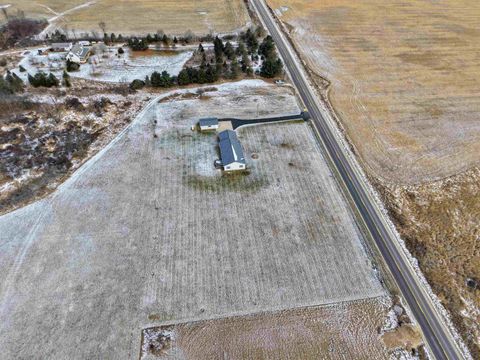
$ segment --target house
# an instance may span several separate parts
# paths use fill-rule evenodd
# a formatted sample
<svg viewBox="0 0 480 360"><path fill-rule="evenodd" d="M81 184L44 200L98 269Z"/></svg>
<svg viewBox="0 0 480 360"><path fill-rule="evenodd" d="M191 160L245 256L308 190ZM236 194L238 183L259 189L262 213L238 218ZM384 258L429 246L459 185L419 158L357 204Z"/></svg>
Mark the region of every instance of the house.
<svg viewBox="0 0 480 360"><path fill-rule="evenodd" d="M50 49L55 52L67 52L71 50L72 48L72 43L52 43Z"/></svg>
<svg viewBox="0 0 480 360"><path fill-rule="evenodd" d="M234 130L225 130L220 132L218 136L219 138L220 158L221 165L225 171L237 171L246 169L246 164L244 155L243 150Z"/></svg>
<svg viewBox="0 0 480 360"><path fill-rule="evenodd" d="M72 62L80 64L86 63L89 57L91 52L91 48L78 44L76 44L67 55L66 59Z"/></svg>
<svg viewBox="0 0 480 360"><path fill-rule="evenodd" d="M199 119L198 124L200 128L200 131L207 131L214 130L218 129L219 125L218 119L214 117L211 117L207 118L203 118Z"/></svg>

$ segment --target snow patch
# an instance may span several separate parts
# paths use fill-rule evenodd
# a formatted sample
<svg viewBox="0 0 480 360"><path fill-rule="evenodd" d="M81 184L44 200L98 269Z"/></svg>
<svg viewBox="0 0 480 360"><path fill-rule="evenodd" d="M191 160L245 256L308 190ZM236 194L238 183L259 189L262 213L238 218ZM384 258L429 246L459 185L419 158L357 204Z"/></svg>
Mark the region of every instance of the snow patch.
<svg viewBox="0 0 480 360"><path fill-rule="evenodd" d="M409 352L404 349L395 349L390 355L389 360L415 360L419 359L418 355L413 355Z"/></svg>
<svg viewBox="0 0 480 360"><path fill-rule="evenodd" d="M155 71L159 72L166 71L173 75L178 75L184 65L192 55L193 51L178 51L178 54L165 56L160 50L157 54L145 56L139 55L133 55L127 48L122 55L117 54L118 47L107 47L104 52L99 51L89 59L87 63L81 65L79 70L68 74L72 77L107 82L119 83L124 82L130 82L136 79L144 79ZM46 50L39 48L25 53L18 66L11 71L19 76L24 82L28 83L28 74L34 75L41 71L48 73L53 73L57 78L61 79L65 66L66 53L53 53L39 54L37 50ZM22 72L19 70L21 65L26 71Z"/></svg>

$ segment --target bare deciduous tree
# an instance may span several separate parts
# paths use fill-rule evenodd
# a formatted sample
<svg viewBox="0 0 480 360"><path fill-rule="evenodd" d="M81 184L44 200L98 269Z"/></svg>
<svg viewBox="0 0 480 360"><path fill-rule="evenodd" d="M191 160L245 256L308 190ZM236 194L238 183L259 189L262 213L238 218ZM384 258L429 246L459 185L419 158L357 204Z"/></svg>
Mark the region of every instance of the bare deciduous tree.
<svg viewBox="0 0 480 360"><path fill-rule="evenodd" d="M102 35L106 33L106 23L104 21L100 21L98 25L102 31Z"/></svg>

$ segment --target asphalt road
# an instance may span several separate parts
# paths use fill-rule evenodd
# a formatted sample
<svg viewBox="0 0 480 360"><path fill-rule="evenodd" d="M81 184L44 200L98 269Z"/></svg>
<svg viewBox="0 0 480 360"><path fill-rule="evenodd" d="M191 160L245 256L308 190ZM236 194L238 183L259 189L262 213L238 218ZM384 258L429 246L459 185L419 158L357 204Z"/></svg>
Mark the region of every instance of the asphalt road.
<svg viewBox="0 0 480 360"><path fill-rule="evenodd" d="M264 123L279 122L299 120L304 120L303 112L299 114L291 115L274 117L264 118L245 119L231 118L227 118L217 119L220 121L230 121L234 130L242 126L249 125Z"/></svg>
<svg viewBox="0 0 480 360"><path fill-rule="evenodd" d="M335 136L330 124L323 117L319 103L302 70L302 66L294 55L290 45L281 33L272 15L262 0L251 0L258 14L269 31L276 44L280 54L301 97L311 116L312 121L323 143L324 147L364 221L366 226L377 245L398 286L422 330L431 353L437 359L462 359L463 357L452 335L440 317L414 270L406 258L395 237L382 214L371 197L367 184L360 175L359 170L351 161L346 154L344 149Z"/></svg>

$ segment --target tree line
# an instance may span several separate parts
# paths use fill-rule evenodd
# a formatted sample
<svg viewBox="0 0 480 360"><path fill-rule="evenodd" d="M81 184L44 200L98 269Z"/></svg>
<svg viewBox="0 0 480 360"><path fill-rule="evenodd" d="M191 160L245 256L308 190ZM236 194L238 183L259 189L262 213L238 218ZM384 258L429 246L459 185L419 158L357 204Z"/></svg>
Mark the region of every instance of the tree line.
<svg viewBox="0 0 480 360"><path fill-rule="evenodd" d="M155 72L144 80L136 79L130 84L130 88L136 90L146 86L159 87L166 88L175 85L183 86L193 84L200 84L213 83L222 78L227 79L237 79L241 71L248 76L253 74L251 61L262 59L262 65L259 74L264 77L272 78L282 73L283 69L283 65L277 54L274 42L271 36L266 36L259 45L258 38L262 32L257 30L253 31L249 29L246 33L242 34L238 47L235 49L230 41L224 42L218 36L214 38L213 42L214 48L214 59L207 61L205 50L201 42L195 52L201 56L201 62L199 67L187 67L181 70L178 76L171 76L168 72L164 71L161 73Z"/></svg>

